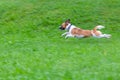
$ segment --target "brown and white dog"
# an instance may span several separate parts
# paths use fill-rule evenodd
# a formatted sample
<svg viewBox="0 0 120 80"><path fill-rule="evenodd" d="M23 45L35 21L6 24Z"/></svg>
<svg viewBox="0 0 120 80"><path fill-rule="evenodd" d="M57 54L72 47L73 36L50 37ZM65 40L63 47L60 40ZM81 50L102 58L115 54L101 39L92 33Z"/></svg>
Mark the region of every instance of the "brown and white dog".
<svg viewBox="0 0 120 80"><path fill-rule="evenodd" d="M104 26L100 25L96 26L94 29L90 30L86 30L79 28L75 26L70 23L70 19L67 20L63 23L62 24L59 29L63 30L67 30L68 32L63 33L62 36L66 35L65 38L72 37L83 38L92 36L98 38L109 38L112 36L109 34L102 34L102 32L97 30L100 29L104 28Z"/></svg>

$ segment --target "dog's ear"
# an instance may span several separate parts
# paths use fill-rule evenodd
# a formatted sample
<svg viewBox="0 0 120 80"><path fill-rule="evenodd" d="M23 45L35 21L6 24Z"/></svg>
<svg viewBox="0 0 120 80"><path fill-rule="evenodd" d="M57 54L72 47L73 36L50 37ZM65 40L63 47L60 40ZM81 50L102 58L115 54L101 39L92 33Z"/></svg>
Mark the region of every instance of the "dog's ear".
<svg viewBox="0 0 120 80"><path fill-rule="evenodd" d="M64 22L69 23L70 23L70 19L68 19Z"/></svg>
<svg viewBox="0 0 120 80"><path fill-rule="evenodd" d="M70 22L70 19L66 20Z"/></svg>

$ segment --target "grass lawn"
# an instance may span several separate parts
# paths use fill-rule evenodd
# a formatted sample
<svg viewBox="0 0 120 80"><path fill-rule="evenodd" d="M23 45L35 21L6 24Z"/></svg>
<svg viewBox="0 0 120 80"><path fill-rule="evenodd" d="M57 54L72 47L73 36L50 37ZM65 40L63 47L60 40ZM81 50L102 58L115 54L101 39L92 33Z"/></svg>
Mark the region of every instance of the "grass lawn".
<svg viewBox="0 0 120 80"><path fill-rule="evenodd" d="M0 0L0 80L119 80L120 78L120 0ZM62 22L69 18L70 18L72 23L77 26L84 29L91 29L98 25L103 25L107 28L101 30L103 33L107 33L112 35L111 39L100 38L102 39L92 38L86 38L82 39L72 38L65 39L64 37L61 37L61 34L65 32L58 29Z"/></svg>

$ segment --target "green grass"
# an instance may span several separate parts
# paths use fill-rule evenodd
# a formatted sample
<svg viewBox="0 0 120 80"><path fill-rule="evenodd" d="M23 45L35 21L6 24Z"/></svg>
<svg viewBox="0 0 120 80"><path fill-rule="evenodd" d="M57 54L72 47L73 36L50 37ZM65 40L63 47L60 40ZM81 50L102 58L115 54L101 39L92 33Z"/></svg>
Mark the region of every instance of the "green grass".
<svg viewBox="0 0 120 80"><path fill-rule="evenodd" d="M0 0L0 80L119 80L120 78L120 37L119 39L120 33L120 1L118 0L63 0L25 0ZM59 25L68 18L71 18L72 23L79 27L86 29L91 29L95 26L101 24L107 27L101 31L105 33L109 33L113 36L109 39L102 38L101 39L93 38L87 38L81 39L71 38L67 39L59 36L66 31L60 31L58 28Z"/></svg>

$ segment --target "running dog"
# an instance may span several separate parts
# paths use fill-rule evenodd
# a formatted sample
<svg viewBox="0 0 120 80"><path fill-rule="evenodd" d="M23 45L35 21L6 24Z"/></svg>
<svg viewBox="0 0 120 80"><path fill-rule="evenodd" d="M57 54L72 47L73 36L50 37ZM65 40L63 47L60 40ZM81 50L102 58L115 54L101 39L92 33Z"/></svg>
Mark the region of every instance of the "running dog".
<svg viewBox="0 0 120 80"><path fill-rule="evenodd" d="M66 35L65 38L71 37L84 38L92 36L98 38L109 38L112 36L109 34L102 34L101 30L100 32L99 30L106 27L103 27L105 26L99 25L95 27L91 30L86 30L79 28L74 25L71 24L70 19L69 19L67 20L64 22L63 21L62 25L58 28L62 30L66 30L69 31L64 33L60 36L62 36Z"/></svg>

